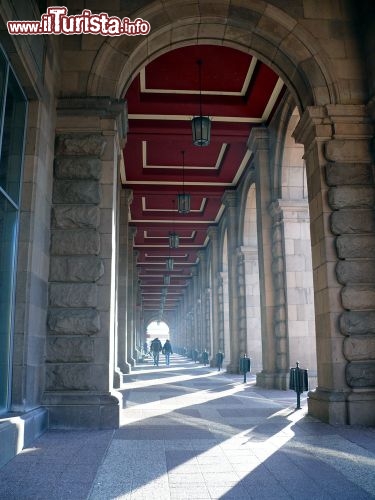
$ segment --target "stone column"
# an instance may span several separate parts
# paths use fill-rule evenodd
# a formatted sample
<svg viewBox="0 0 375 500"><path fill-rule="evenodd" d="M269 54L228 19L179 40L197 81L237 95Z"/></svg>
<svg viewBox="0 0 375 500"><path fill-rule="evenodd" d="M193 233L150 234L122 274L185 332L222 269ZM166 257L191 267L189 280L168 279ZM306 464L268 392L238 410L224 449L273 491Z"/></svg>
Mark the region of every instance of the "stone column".
<svg viewBox="0 0 375 500"><path fill-rule="evenodd" d="M221 287L222 307L222 311L221 313L223 318L222 327L222 337L220 332L220 337L223 341L223 350L225 357L224 362L229 365L231 360L231 341L230 320L230 316L229 312L230 308L229 294L228 277L228 272L221 272L218 278Z"/></svg>
<svg viewBox="0 0 375 500"><path fill-rule="evenodd" d="M217 273L216 280L215 279L217 289L218 297L218 350L224 353L226 352L225 347L225 334L224 311L224 281L222 277L221 273ZM229 359L229 350L227 354Z"/></svg>
<svg viewBox="0 0 375 500"><path fill-rule="evenodd" d="M210 339L209 331L210 327L207 315L208 310L207 305L207 264L206 251L202 251L198 252L199 261L200 277L199 284L201 303L201 325L202 345L202 349L210 349L209 339Z"/></svg>
<svg viewBox="0 0 375 500"><path fill-rule="evenodd" d="M119 415L121 404L121 394L113 390L113 375L116 364L115 353L116 338L114 317L116 290L115 267L117 250L115 243L117 236L112 234L116 225L118 169L118 161L125 132L124 103L106 99L88 98L84 99L67 99L59 102L56 132L56 139L51 240L51 257L49 283L48 335L46 342L46 359L45 390L41 402L49 409L49 424L51 428L115 428L119 426Z"/></svg>
<svg viewBox="0 0 375 500"><path fill-rule="evenodd" d="M186 354L189 355L190 343L190 335L187 316L188 318L188 308L187 295L187 291L185 288L184 292L182 306L181 314L182 324L182 344L183 349L185 347L187 351Z"/></svg>
<svg viewBox="0 0 375 500"><path fill-rule="evenodd" d="M218 230L216 226L210 226L208 230L208 234L210 241L211 275L211 281L210 285L211 289L211 320L212 342L212 352L211 365L215 367L216 360L215 356L219 350L223 349L223 345L220 346L219 337L220 323L222 323L222 318L220 318L219 309L219 303L220 299L219 294L219 285L217 277L219 270L219 253L218 234Z"/></svg>
<svg viewBox="0 0 375 500"><path fill-rule="evenodd" d="M200 295L197 294L197 297L195 303L195 317L196 341L196 345L199 352L200 353L201 353L203 349L202 328L202 301Z"/></svg>
<svg viewBox="0 0 375 500"><path fill-rule="evenodd" d="M135 366L135 360L133 356L134 348L134 324L135 320L134 307L134 259L135 259L133 247L134 243L134 239L136 232L136 227L129 227L128 238L128 255L127 278L127 352L128 356L127 361L131 366Z"/></svg>
<svg viewBox="0 0 375 500"><path fill-rule="evenodd" d="M192 343L193 349L200 349L199 343L200 337L199 338L198 321L198 312L197 307L198 303L197 290L197 280L198 272L195 266L192 270L192 277L190 289L191 289L191 296L190 294L191 301L192 323L192 333L191 331L192 339Z"/></svg>
<svg viewBox="0 0 375 500"><path fill-rule="evenodd" d="M138 274L138 270L135 266L135 271L134 288L135 292L134 296L135 302L135 313L136 319L135 317L134 340L135 345L134 356L137 362L139 358L142 352L141 331L141 294L139 285ZM137 252L137 258L139 253Z"/></svg>
<svg viewBox="0 0 375 500"><path fill-rule="evenodd" d="M311 388L316 386L316 349L311 252L311 245L309 223L310 221L307 200L278 200L271 205L271 210L275 223L273 251L274 255L274 280L276 293L275 320L277 363L280 388L287 388L289 383L289 368L299 361L301 367L309 369L309 380ZM280 297L282 299L281 303L277 302Z"/></svg>
<svg viewBox="0 0 375 500"><path fill-rule="evenodd" d="M294 133L296 141L304 144L310 208L311 234L315 303L318 374L318 388L309 394L308 405L310 414L333 424L346 424L375 425L375 245L373 160L371 156L370 141L373 134L373 127L364 107L359 105L330 105L323 107L307 108Z"/></svg>
<svg viewBox="0 0 375 500"><path fill-rule="evenodd" d="M262 344L261 331L260 308L259 276L258 251L257 247L246 246L248 247L241 247L242 254L244 255L246 291L246 308L247 330L247 345L248 355L251 359L251 372L256 373L262 371Z"/></svg>
<svg viewBox="0 0 375 500"><path fill-rule="evenodd" d="M205 319L206 328L206 332L207 346L212 359L213 355L213 344L212 321L212 292L211 288L206 288L205 293L205 314L206 320Z"/></svg>
<svg viewBox="0 0 375 500"><path fill-rule="evenodd" d="M138 281L138 277L137 260L139 255L139 251L134 251L133 254L134 261L133 264L133 292L132 296L133 300L133 328L132 332L133 344L133 357L136 363L138 360L137 345L139 345L138 340L138 336L140 320L140 302Z"/></svg>
<svg viewBox="0 0 375 500"><path fill-rule="evenodd" d="M270 205L270 212L273 221L272 230L272 270L274 301L273 317L274 329L275 357L275 366L273 387L284 390L287 389L287 382L291 363L289 357L287 309L286 298L286 273L284 243L285 238L283 228L282 212L278 203L274 203ZM301 363L301 367L304 367Z"/></svg>
<svg viewBox="0 0 375 500"><path fill-rule="evenodd" d="M246 306L246 294L245 273L244 256L240 248L237 248L236 256L237 260L237 279L238 285L237 289L238 301L238 308L237 312L238 316L239 342L239 349L240 355L247 354L248 356L247 339L247 329Z"/></svg>
<svg viewBox="0 0 375 500"><path fill-rule="evenodd" d="M272 200L272 192L270 180L269 135L267 128L253 128L250 134L248 142L248 148L253 153L255 172L257 224L257 234L259 266L260 303L261 311L262 349L262 362L263 368L262 372L257 374L257 384L262 387L271 388L275 387L276 359L276 354L274 337L275 333L274 319L275 315L274 307L274 289L272 275L272 242L271 238L273 221L269 212L269 207Z"/></svg>
<svg viewBox="0 0 375 500"><path fill-rule="evenodd" d="M230 353L231 361L227 367L227 371L233 373L238 373L240 356L245 354L246 348L244 344L243 329L243 317L240 317L240 302L242 305L242 298L240 301L240 291L238 259L237 245L238 233L238 215L237 196L235 192L231 191L226 191L223 196L222 200L226 208L227 233L228 251L228 276L229 308Z"/></svg>
<svg viewBox="0 0 375 500"><path fill-rule="evenodd" d="M126 374L130 372L130 365L127 361L128 354L127 353L127 277L128 255L129 211L129 207L133 199L133 194L131 190L127 189L122 189L120 193L120 226L119 245L118 278L119 287L118 288L118 306L117 310L118 324L118 366L122 373Z"/></svg>
<svg viewBox="0 0 375 500"><path fill-rule="evenodd" d="M186 331L186 339L188 351L188 355L191 356L191 352L194 348L194 344L192 316L193 316L192 309L192 302L191 298L192 294L192 284L191 282L186 290L184 298L185 304Z"/></svg>

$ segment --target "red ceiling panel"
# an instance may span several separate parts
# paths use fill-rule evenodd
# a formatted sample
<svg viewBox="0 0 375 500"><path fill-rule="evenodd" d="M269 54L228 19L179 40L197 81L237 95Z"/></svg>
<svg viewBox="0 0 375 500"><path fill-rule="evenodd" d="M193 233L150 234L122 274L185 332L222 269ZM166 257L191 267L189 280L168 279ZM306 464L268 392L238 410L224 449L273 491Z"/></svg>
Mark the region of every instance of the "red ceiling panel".
<svg viewBox="0 0 375 500"><path fill-rule="evenodd" d="M129 129L124 154L125 173L123 179L124 186L133 190L133 200L130 207L130 223L137 228L135 239L138 273L143 309L159 313L163 288L167 294L163 310L174 310L190 281L193 267L199 261L197 252L207 244L207 228L218 222L223 209L221 200L225 190L235 188L248 162L246 143L252 127L266 124L283 91L277 75L269 68L248 54L223 46L193 45L168 52L148 64L133 81L126 94L129 117ZM197 147L192 144L190 118L199 113L200 93L203 113L212 117L211 142L208 147ZM191 212L185 216L177 212L177 193L181 191L184 180L184 191L191 193ZM168 237L171 230L179 234L179 249L169 249ZM168 256L174 259L173 271L167 271L165 263ZM199 85L198 59L202 61L201 70L201 89ZM170 285L164 285L164 276L170 276Z"/></svg>

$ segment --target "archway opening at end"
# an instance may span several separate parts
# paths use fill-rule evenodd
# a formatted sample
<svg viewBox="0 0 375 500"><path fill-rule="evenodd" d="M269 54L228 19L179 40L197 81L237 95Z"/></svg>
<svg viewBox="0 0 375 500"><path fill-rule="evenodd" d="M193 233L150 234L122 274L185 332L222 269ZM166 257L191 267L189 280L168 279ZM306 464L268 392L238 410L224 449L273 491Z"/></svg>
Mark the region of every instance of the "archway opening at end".
<svg viewBox="0 0 375 500"><path fill-rule="evenodd" d="M169 339L170 329L169 331L169 326L163 321L151 321L147 327L147 341L149 342L153 340L153 339L157 337L161 340L162 344L165 340Z"/></svg>

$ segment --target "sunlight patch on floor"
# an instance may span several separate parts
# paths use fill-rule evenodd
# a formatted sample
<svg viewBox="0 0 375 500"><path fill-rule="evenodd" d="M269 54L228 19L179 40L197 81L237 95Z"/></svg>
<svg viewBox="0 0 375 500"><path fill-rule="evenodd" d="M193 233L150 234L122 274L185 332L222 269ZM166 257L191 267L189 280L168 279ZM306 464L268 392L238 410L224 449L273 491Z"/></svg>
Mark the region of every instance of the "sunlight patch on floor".
<svg viewBox="0 0 375 500"><path fill-rule="evenodd" d="M130 381L123 384L120 390L129 389L133 389L149 387L166 384L167 385L187 381L215 376L220 372L208 372L208 373L196 375L181 375L171 376L160 378L156 378L152 380L141 380L133 382ZM156 368L153 372L148 371L144 372L137 372L137 376L140 373L144 373L148 374L153 373L157 374L157 372L162 371L164 372L166 369L161 370ZM173 369L176 371L176 368Z"/></svg>
<svg viewBox="0 0 375 500"><path fill-rule="evenodd" d="M150 412L152 412L152 417L165 415L175 410L191 407L192 399L192 393L191 392L178 396L174 396L163 399L142 404L127 402L128 407L121 411L121 425L138 422L151 417ZM200 390L194 393L194 404L201 404L221 398L233 395L243 391L245 389L243 384L234 383L234 385L229 389L219 392L212 392L209 390ZM188 377L184 377L184 380L192 380ZM182 381L178 376L176 382ZM168 378L169 384L173 381L169 378ZM211 373L207 375L208 377Z"/></svg>

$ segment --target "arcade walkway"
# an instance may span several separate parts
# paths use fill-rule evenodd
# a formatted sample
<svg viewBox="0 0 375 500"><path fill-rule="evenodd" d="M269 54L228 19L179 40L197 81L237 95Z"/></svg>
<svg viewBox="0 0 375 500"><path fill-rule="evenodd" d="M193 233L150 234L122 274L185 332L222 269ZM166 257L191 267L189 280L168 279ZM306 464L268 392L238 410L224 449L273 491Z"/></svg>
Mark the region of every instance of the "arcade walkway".
<svg viewBox="0 0 375 500"><path fill-rule="evenodd" d="M362 500L375 498L375 429L332 427L306 416L305 397L300 410L295 410L296 400L294 392L265 391L254 387L254 377L250 375L245 386L242 377L206 368L174 354L170 367L152 367L151 363L137 366L124 384L124 400L126 404L122 417L122 428L116 431L68 432L52 431L45 434L0 470L0 499L5 500L53 500L58 499L81 500L140 499L144 500L255 499L319 499Z"/></svg>

